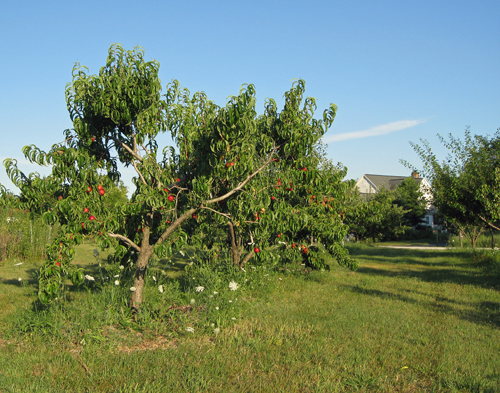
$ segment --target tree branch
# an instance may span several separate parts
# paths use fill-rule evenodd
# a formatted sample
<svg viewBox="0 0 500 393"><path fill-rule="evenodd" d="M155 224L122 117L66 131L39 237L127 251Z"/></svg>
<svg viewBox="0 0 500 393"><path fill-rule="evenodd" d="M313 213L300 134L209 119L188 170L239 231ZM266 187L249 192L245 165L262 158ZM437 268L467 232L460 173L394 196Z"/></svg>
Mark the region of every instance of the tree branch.
<svg viewBox="0 0 500 393"><path fill-rule="evenodd" d="M141 156L133 150L127 145L123 142L114 137L111 137L111 138L116 144L120 145L131 154L131 155L137 159L142 162L143 160ZM135 138L134 140L134 146L135 144Z"/></svg>
<svg viewBox="0 0 500 393"><path fill-rule="evenodd" d="M500 231L500 228L487 221L485 218L479 215L478 216L487 226L496 230Z"/></svg>
<svg viewBox="0 0 500 393"><path fill-rule="evenodd" d="M229 214L222 213L218 211L208 207L202 206L201 209L206 209L212 211L217 214L221 215L229 219L231 219L231 215Z"/></svg>
<svg viewBox="0 0 500 393"><path fill-rule="evenodd" d="M126 237L120 234L108 233L108 236L121 240L127 244L132 247L139 252L141 251L140 247L136 245L136 244Z"/></svg>
<svg viewBox="0 0 500 393"><path fill-rule="evenodd" d="M225 199L232 195L238 191L239 191L254 177L259 173L268 165L272 162L273 154L275 152L283 145L279 145L281 146L274 147L269 155L269 157L262 166L253 173L251 174L242 182L235 188L222 196L209 200L204 203L208 204L213 204Z"/></svg>

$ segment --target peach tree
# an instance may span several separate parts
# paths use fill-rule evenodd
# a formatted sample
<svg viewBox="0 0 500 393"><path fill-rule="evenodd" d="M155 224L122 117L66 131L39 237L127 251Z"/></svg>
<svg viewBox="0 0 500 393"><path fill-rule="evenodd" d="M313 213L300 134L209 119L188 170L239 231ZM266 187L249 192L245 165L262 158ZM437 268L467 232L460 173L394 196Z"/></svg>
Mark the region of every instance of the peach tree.
<svg viewBox="0 0 500 393"><path fill-rule="evenodd" d="M39 272L39 298L46 303L60 295L64 277L69 276L76 285L84 280L84 272L71 263L74 254L73 247L87 235L95 236L102 248L113 248L116 265L130 259L133 263L134 278L130 303L131 309L138 309L143 301L143 292L148 263L152 257L168 258L191 238L196 245L208 245L221 224L229 229L231 244L255 243L252 248L231 247L235 264L241 266L256 253L262 261L273 258L273 253L267 250L280 233L286 240L280 245L290 252L311 237L324 242L340 263L354 267L340 243L345 231L340 218L333 220L324 218L336 214L333 200L341 196L340 175L321 175L314 162L313 147L333 123L337 107L332 104L319 120L313 118L315 99L303 98L305 83L299 79L285 95L285 105L280 113L274 100L266 101L264 113L257 115L254 85L246 85L221 108L209 100L204 93L191 94L176 81L171 82L162 96L158 61L144 61L144 52L138 48L128 52L118 45L113 45L98 75L92 75L77 63L73 70L73 81L66 86L66 101L74 128L65 131L65 140L45 152L34 146L24 147L24 154L31 162L52 167L50 176L25 175L17 167L14 159L5 162L10 177L20 189L23 203L41 214L48 223L59 222L62 234L48 246L48 258ZM129 202L113 206L106 202L106 191L119 181L121 166L133 168L135 189ZM169 132L176 145L159 149L158 134Z"/></svg>

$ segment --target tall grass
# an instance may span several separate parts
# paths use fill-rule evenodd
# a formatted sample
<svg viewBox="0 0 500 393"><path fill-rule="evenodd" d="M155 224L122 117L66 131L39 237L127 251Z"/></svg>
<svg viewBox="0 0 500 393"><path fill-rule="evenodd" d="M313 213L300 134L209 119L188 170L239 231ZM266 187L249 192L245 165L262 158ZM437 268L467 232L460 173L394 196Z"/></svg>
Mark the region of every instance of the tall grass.
<svg viewBox="0 0 500 393"><path fill-rule="evenodd" d="M41 218L31 218L29 213L26 213L19 210L6 207L0 207L0 261L7 259L13 259L24 260L28 258L45 258L45 247L57 233L58 228L44 224Z"/></svg>

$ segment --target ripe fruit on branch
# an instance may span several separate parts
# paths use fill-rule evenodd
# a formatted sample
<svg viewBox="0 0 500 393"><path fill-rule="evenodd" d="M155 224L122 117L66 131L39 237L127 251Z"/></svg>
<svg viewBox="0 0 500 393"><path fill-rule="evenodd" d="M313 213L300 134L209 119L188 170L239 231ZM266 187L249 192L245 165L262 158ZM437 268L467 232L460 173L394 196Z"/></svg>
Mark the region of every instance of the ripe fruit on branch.
<svg viewBox="0 0 500 393"><path fill-rule="evenodd" d="M88 209L87 207L83 209L84 214L85 213L89 213L89 207Z"/></svg>
<svg viewBox="0 0 500 393"><path fill-rule="evenodd" d="M92 187L89 186L87 189L87 193L90 193L92 191Z"/></svg>
<svg viewBox="0 0 500 393"><path fill-rule="evenodd" d="M62 200L63 198L64 197L60 196L59 195L58 200Z"/></svg>
<svg viewBox="0 0 500 393"><path fill-rule="evenodd" d="M271 198L271 200L275 201L273 200L277 199L273 196Z"/></svg>
<svg viewBox="0 0 500 393"><path fill-rule="evenodd" d="M102 188L100 188L99 191L99 195L102 196L105 194L105 190Z"/></svg>
<svg viewBox="0 0 500 393"><path fill-rule="evenodd" d="M91 138L92 142L95 142L96 138L95 140L95 137L93 137Z"/></svg>
<svg viewBox="0 0 500 393"><path fill-rule="evenodd" d="M59 267L61 267L61 263L60 262L56 262L56 265Z"/></svg>
<svg viewBox="0 0 500 393"><path fill-rule="evenodd" d="M257 247L255 247L254 250L255 253L259 253L260 251L261 250Z"/></svg>
<svg viewBox="0 0 500 393"><path fill-rule="evenodd" d="M175 196L171 195L169 195L168 198L169 201L172 202L175 200Z"/></svg>
<svg viewBox="0 0 500 393"><path fill-rule="evenodd" d="M90 215L89 218L89 220L94 221L92 220L96 220L96 217L92 215Z"/></svg>
<svg viewBox="0 0 500 393"><path fill-rule="evenodd" d="M197 219L197 215L193 213L192 216L193 219Z"/></svg>
<svg viewBox="0 0 500 393"><path fill-rule="evenodd" d="M167 188L165 188L162 190L168 193L169 191L169 189Z"/></svg>

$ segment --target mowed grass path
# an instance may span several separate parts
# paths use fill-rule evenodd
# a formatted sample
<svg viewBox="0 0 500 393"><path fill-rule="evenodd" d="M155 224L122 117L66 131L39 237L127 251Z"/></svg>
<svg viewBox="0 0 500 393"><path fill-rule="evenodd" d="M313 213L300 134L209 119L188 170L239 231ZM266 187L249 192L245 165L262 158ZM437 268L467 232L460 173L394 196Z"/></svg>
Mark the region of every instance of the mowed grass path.
<svg viewBox="0 0 500 393"><path fill-rule="evenodd" d="M95 334L102 337L85 345L36 335L2 338L0 331L0 392L59 392L63 391L130 392L349 392L353 391L398 392L500 391L500 293L497 281L485 276L476 264L471 252L386 249L365 246L351 248L351 252L360 262L360 269L354 273L334 265L331 271L306 273L300 275L270 274L268 278L276 284L273 292L265 296L243 289L241 297L245 299L241 318L215 336L197 332L174 337L157 336L153 330L140 332L113 326ZM20 286L12 266L0 266L0 300L10 299L19 307L28 307L34 298L29 288ZM17 310L6 307L0 313L0 329L4 329Z"/></svg>

